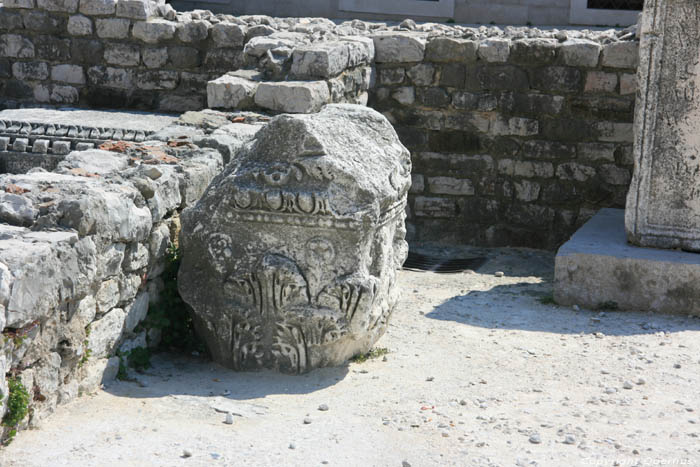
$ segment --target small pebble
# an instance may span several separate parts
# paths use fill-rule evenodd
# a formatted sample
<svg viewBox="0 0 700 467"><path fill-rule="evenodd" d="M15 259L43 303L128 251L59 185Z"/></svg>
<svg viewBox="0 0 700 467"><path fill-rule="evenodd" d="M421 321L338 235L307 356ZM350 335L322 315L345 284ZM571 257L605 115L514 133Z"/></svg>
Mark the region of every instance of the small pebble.
<svg viewBox="0 0 700 467"><path fill-rule="evenodd" d="M295 443L290 443L289 445L289 449L293 450L297 448L296 447Z"/></svg>
<svg viewBox="0 0 700 467"><path fill-rule="evenodd" d="M311 424L312 422L311 418L307 418L309 417L305 418L304 417L303 423L306 424Z"/></svg>
<svg viewBox="0 0 700 467"><path fill-rule="evenodd" d="M504 276L504 272L500 271L498 271L494 273L494 276L497 277L502 277Z"/></svg>
<svg viewBox="0 0 700 467"><path fill-rule="evenodd" d="M404 460L403 462L402 460L402 467L411 467L411 464L408 462Z"/></svg>
<svg viewBox="0 0 700 467"><path fill-rule="evenodd" d="M328 405L326 404L322 404L318 406L318 410L321 411L328 411L329 409Z"/></svg>
<svg viewBox="0 0 700 467"><path fill-rule="evenodd" d="M643 385L647 382L642 378L638 378L636 382L637 385Z"/></svg>
<svg viewBox="0 0 700 467"><path fill-rule="evenodd" d="M192 454L191 450L187 449L183 449L182 457L184 458L188 458L192 456Z"/></svg>
<svg viewBox="0 0 700 467"><path fill-rule="evenodd" d="M633 384L629 381L625 381L623 384L623 388L628 390L633 388Z"/></svg>
<svg viewBox="0 0 700 467"><path fill-rule="evenodd" d="M681 364L680 363L676 363L675 365L674 363L674 368L678 369L681 368Z"/></svg>
<svg viewBox="0 0 700 467"><path fill-rule="evenodd" d="M459 401L459 404L463 406L466 406L467 405L467 401L463 399Z"/></svg>
<svg viewBox="0 0 700 467"><path fill-rule="evenodd" d="M224 422L226 424L233 424L233 416L231 412L229 412L226 414L226 418Z"/></svg>
<svg viewBox="0 0 700 467"><path fill-rule="evenodd" d="M529 441L534 444L540 444L541 442L541 438L539 434L538 433L534 433L529 437Z"/></svg>
<svg viewBox="0 0 700 467"><path fill-rule="evenodd" d="M572 435L568 435L565 437L564 444L571 445L575 444L576 440L574 436Z"/></svg>
<svg viewBox="0 0 700 467"><path fill-rule="evenodd" d="M572 308L575 311L580 311L580 307L577 305L573 305Z"/></svg>
<svg viewBox="0 0 700 467"><path fill-rule="evenodd" d="M430 376L426 378L426 382L427 381L429 382L434 381L434 377L432 376Z"/></svg>

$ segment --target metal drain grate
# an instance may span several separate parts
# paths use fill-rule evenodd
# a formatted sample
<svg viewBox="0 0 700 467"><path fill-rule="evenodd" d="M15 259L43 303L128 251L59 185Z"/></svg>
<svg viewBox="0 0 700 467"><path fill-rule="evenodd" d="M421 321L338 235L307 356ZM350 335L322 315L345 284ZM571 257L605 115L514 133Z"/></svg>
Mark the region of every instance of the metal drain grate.
<svg viewBox="0 0 700 467"><path fill-rule="evenodd" d="M427 256L409 251L408 256L401 269L413 271L427 271L439 273L458 273L467 270L475 270L482 266L488 259L484 257L460 258L440 258Z"/></svg>
<svg viewBox="0 0 700 467"><path fill-rule="evenodd" d="M643 0L588 0L587 4L587 8L592 9L600 9L623 10L642 10L643 6Z"/></svg>

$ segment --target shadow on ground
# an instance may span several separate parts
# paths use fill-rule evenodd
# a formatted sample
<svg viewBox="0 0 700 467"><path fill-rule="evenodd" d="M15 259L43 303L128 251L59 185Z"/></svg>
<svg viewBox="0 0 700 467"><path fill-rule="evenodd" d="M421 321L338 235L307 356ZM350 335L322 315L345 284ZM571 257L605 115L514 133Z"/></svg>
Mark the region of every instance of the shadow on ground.
<svg viewBox="0 0 700 467"><path fill-rule="evenodd" d="M338 367L317 369L303 375L286 375L267 370L255 372L237 372L219 365L208 359L164 352L154 354L151 360L152 367L141 373L129 371L129 380L116 384L112 384L105 388L107 392L122 397L155 398L171 395L202 397L223 397L227 399L242 401L263 398L269 395L286 394L290 395L309 394L333 385L342 380L348 373L348 364Z"/></svg>
<svg viewBox="0 0 700 467"><path fill-rule="evenodd" d="M433 311L426 314L428 318L445 321L452 321L471 326L486 328L569 334L585 334L600 333L613 336L629 336L655 333L661 331L667 332L700 331L700 319L679 315L653 314L642 312L606 310L583 310L577 311L570 307L565 307L552 304L551 283L545 282L535 284L530 282L522 282L513 284L499 285L485 291L473 291L452 298L435 307Z"/></svg>

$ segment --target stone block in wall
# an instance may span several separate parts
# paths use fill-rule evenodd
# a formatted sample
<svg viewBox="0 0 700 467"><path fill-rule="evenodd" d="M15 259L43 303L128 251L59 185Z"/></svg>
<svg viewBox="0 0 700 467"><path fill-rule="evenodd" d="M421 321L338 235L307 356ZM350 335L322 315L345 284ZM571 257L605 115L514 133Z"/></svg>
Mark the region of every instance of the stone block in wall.
<svg viewBox="0 0 700 467"><path fill-rule="evenodd" d="M496 110L499 104L499 101L496 95L488 93L477 93L461 91L455 91L452 96L452 104L455 108L467 110L490 111Z"/></svg>
<svg viewBox="0 0 700 467"><path fill-rule="evenodd" d="M462 88L465 86L466 64L451 63L450 64L446 64L440 67L440 75L439 82L440 86L458 88Z"/></svg>
<svg viewBox="0 0 700 467"><path fill-rule="evenodd" d="M175 68L195 68L201 65L200 51L194 47L178 46L168 47L168 57Z"/></svg>
<svg viewBox="0 0 700 467"><path fill-rule="evenodd" d="M42 80L47 79L49 75L48 64L45 62L16 62L12 64L13 76L20 80Z"/></svg>
<svg viewBox="0 0 700 467"><path fill-rule="evenodd" d="M525 159L550 160L561 160L566 161L577 158L576 146L569 144L554 141L538 140L527 140L522 145L521 155Z"/></svg>
<svg viewBox="0 0 700 467"><path fill-rule="evenodd" d="M392 92L391 97L398 102L403 105L412 105L415 101L415 88L411 87L399 87Z"/></svg>
<svg viewBox="0 0 700 467"><path fill-rule="evenodd" d="M132 29L132 33L133 37L150 44L154 44L171 39L174 37L176 29L176 23L162 19L154 19L149 21L140 21L135 23ZM119 5L123 4L121 0L118 4Z"/></svg>
<svg viewBox="0 0 700 467"><path fill-rule="evenodd" d="M629 42L617 42L608 44L603 47L602 56L602 66L607 67L615 68L636 69L639 63L639 44L633 40Z"/></svg>
<svg viewBox="0 0 700 467"><path fill-rule="evenodd" d="M179 80L179 73L171 70L144 70L142 71L138 71L136 77L136 84L139 89L150 90L171 90L177 87Z"/></svg>
<svg viewBox="0 0 700 467"><path fill-rule="evenodd" d="M634 94L637 90L637 78L636 74L627 73L623 73L620 77L620 94L623 95Z"/></svg>
<svg viewBox="0 0 700 467"><path fill-rule="evenodd" d="M214 43L219 47L241 47L244 45L247 31L246 27L237 24L223 22L212 25L211 32L211 37Z"/></svg>
<svg viewBox="0 0 700 467"><path fill-rule="evenodd" d="M510 49L511 41L507 39L499 39L494 38L490 39L487 39L480 41L478 49L478 57L485 62L494 63L504 63L508 61L510 54Z"/></svg>
<svg viewBox="0 0 700 467"><path fill-rule="evenodd" d="M498 161L497 167L500 174L527 178L539 177L537 178L550 178L554 176L554 166L548 162L537 162L506 159L502 159Z"/></svg>
<svg viewBox="0 0 700 467"><path fill-rule="evenodd" d="M426 38L416 33L392 32L382 32L371 36L374 42L375 52L375 61L378 63L394 63L419 62L424 59L426 44Z"/></svg>
<svg viewBox="0 0 700 467"><path fill-rule="evenodd" d="M258 83L241 77L232 76L227 74L220 77L207 83L207 96L209 108L246 109L253 106Z"/></svg>
<svg viewBox="0 0 700 467"><path fill-rule="evenodd" d="M130 19L120 18L99 18L95 20L96 24L96 32L98 37L105 39L124 39L128 37L131 23Z"/></svg>
<svg viewBox="0 0 700 467"><path fill-rule="evenodd" d="M33 37L36 54L36 58L39 58L52 61L66 61L71 60L71 41L68 39L59 39L55 36L47 35L42 35Z"/></svg>
<svg viewBox="0 0 700 467"><path fill-rule="evenodd" d="M534 89L545 91L551 91L571 93L580 92L583 78L581 72L578 68L558 66L552 66L535 69L532 74L531 84Z"/></svg>
<svg viewBox="0 0 700 467"><path fill-rule="evenodd" d="M383 68L379 70L379 82L383 85L389 85L400 84L404 82L405 76L405 70L402 68Z"/></svg>
<svg viewBox="0 0 700 467"><path fill-rule="evenodd" d="M0 30L7 32L11 32L11 31L24 28L23 17L21 13L12 11L6 8L0 8Z"/></svg>
<svg viewBox="0 0 700 467"><path fill-rule="evenodd" d="M515 63L529 65L540 64L548 64L553 63L556 58L558 43L556 39L538 38L528 38L512 41L511 47L509 61Z"/></svg>
<svg viewBox="0 0 700 467"><path fill-rule="evenodd" d="M443 108L449 105L451 101L449 94L442 88L438 87L419 87L415 93L417 102L423 106L437 108Z"/></svg>
<svg viewBox="0 0 700 467"><path fill-rule="evenodd" d="M100 66L94 66L89 68L87 73L88 77L88 81L91 85L100 87L122 89L131 89L133 86L133 76L131 71L120 68Z"/></svg>
<svg viewBox="0 0 700 467"><path fill-rule="evenodd" d="M208 70L224 72L240 69L244 63L244 54L239 48L218 48L207 51L204 60L204 67Z"/></svg>
<svg viewBox="0 0 700 467"><path fill-rule="evenodd" d="M99 359L89 359L82 371L83 376L79 384L79 392L86 394L91 394L100 388L101 384L109 381L113 381L117 376L120 364L120 358L115 356L115 357Z"/></svg>
<svg viewBox="0 0 700 467"><path fill-rule="evenodd" d="M35 0L3 0L3 4L5 8L15 8L19 9L22 8L27 9L31 9L35 8Z"/></svg>
<svg viewBox="0 0 700 467"><path fill-rule="evenodd" d="M424 176L419 174L412 174L411 177L412 182L411 187L409 191L411 193L420 193L424 191L425 187L425 183Z"/></svg>
<svg viewBox="0 0 700 467"><path fill-rule="evenodd" d="M623 123L602 121L604 122L598 122L593 125L598 134L598 140L604 142L612 142L633 143L633 123Z"/></svg>
<svg viewBox="0 0 700 467"><path fill-rule="evenodd" d="M50 85L41 83L36 83L33 87L34 98L37 102L46 103L50 102Z"/></svg>
<svg viewBox="0 0 700 467"><path fill-rule="evenodd" d="M125 313L124 330L127 332L131 332L135 329L137 325L145 319L149 308L149 292L141 292L136 297L132 304L125 309Z"/></svg>
<svg viewBox="0 0 700 467"><path fill-rule="evenodd" d="M433 84L434 77L435 73L435 68L433 65L426 63L421 63L409 68L406 72L407 75L415 85L420 86L429 86Z"/></svg>
<svg viewBox="0 0 700 467"><path fill-rule="evenodd" d="M73 39L71 42L70 54L72 63L79 64L95 65L103 63L103 53L104 49L101 41L90 39Z"/></svg>
<svg viewBox="0 0 700 467"><path fill-rule="evenodd" d="M428 182L429 192L433 194L438 194L457 195L464 196L473 195L475 191L472 181L469 179L465 179L450 177L436 176L438 177L428 177Z"/></svg>
<svg viewBox="0 0 700 467"><path fill-rule="evenodd" d="M370 65L374 62L375 52L374 43L371 38L359 36L352 36L350 37L343 37L342 41L348 49L348 67L352 68L363 65Z"/></svg>
<svg viewBox="0 0 700 467"><path fill-rule="evenodd" d="M454 199L437 197L416 196L414 200L414 212L416 216L436 218L451 218L455 216L457 212L457 205Z"/></svg>
<svg viewBox="0 0 700 467"><path fill-rule="evenodd" d="M348 67L349 53L348 48L344 42L336 41L331 41L308 45L301 46L293 50L291 72L294 77L301 78L310 78L315 77L328 78L333 77L341 73Z"/></svg>
<svg viewBox="0 0 700 467"><path fill-rule="evenodd" d="M158 68L162 67L167 63L168 57L168 49L165 47L147 47L142 49L142 60L146 67L151 68Z"/></svg>
<svg viewBox="0 0 700 467"><path fill-rule="evenodd" d="M62 33L66 30L67 26L64 18L49 14L43 11L33 10L26 10L22 12L24 26L25 30L41 32L45 34L58 33Z"/></svg>
<svg viewBox="0 0 700 467"><path fill-rule="evenodd" d="M615 161L615 155L616 145L611 143L579 143L577 146L577 152L578 158L590 161L597 161L601 160L606 161Z"/></svg>
<svg viewBox="0 0 700 467"><path fill-rule="evenodd" d="M510 118L498 118L493 121L489 129L490 133L497 136L533 136L539 134L539 123L537 120L519 117L512 117Z"/></svg>
<svg viewBox="0 0 700 467"><path fill-rule="evenodd" d="M117 0L80 0L79 11L86 15L110 15L114 14L116 10Z"/></svg>
<svg viewBox="0 0 700 467"><path fill-rule="evenodd" d="M79 0L37 0L37 7L43 10L58 12L73 13L77 12Z"/></svg>
<svg viewBox="0 0 700 467"><path fill-rule="evenodd" d="M118 342L125 323L126 313L121 308L114 308L101 318L91 323L90 328L90 334L88 337L88 347L91 352L91 356L97 359L110 356L116 348Z"/></svg>
<svg viewBox="0 0 700 467"><path fill-rule="evenodd" d="M612 185L628 187L631 180L631 175L630 170L623 168L613 164L607 164L600 166L598 173L602 180Z"/></svg>
<svg viewBox="0 0 700 467"><path fill-rule="evenodd" d="M466 63L475 62L477 58L478 42L471 40L458 38L444 37L435 37L428 41L425 52L425 60L433 62L461 62Z"/></svg>
<svg viewBox="0 0 700 467"><path fill-rule="evenodd" d="M210 22L202 20L194 20L186 22L178 22L176 28L177 28L176 35L179 40L186 43L195 42L206 40L209 34L209 30L212 26Z"/></svg>
<svg viewBox="0 0 700 467"><path fill-rule="evenodd" d="M27 38L20 35L12 34L5 34L0 36L0 56L14 58L33 58L35 55L35 51L34 44Z"/></svg>
<svg viewBox="0 0 700 467"><path fill-rule="evenodd" d="M492 118L490 114L475 112L451 114L442 115L444 112L431 112L429 113L423 112L426 116L433 117L428 119L429 127L434 130L443 130L447 129L452 130L468 131L484 133L488 132L492 124Z"/></svg>
<svg viewBox="0 0 700 467"><path fill-rule="evenodd" d="M61 64L59 65L54 65L51 69L51 79L54 81L76 84L85 84L85 76L83 68L81 66L69 64Z"/></svg>
<svg viewBox="0 0 700 467"><path fill-rule="evenodd" d="M566 101L565 97L556 95L540 93L504 92L499 95L497 103L498 110L505 113L513 113L519 115L526 115L541 116L542 114L557 115L563 111ZM489 109L481 109L484 110L495 110L496 107Z"/></svg>
<svg viewBox="0 0 700 467"><path fill-rule="evenodd" d="M557 177L563 180L569 180L581 182L585 182L596 174L596 170L594 168L578 163L570 162L568 163L561 164L557 167L556 174Z"/></svg>
<svg viewBox="0 0 700 467"><path fill-rule="evenodd" d="M618 82L618 77L616 73L610 73L602 71L588 71L586 75L584 88L584 92L599 92L612 93L616 91Z"/></svg>
<svg viewBox="0 0 700 467"><path fill-rule="evenodd" d="M560 54L562 61L565 65L593 68L597 67L602 47L600 43L584 39L570 39L560 45Z"/></svg>
<svg viewBox="0 0 700 467"><path fill-rule="evenodd" d="M516 199L523 202L530 202L535 201L538 199L541 188L540 184L529 180L518 180L513 183Z"/></svg>
<svg viewBox="0 0 700 467"><path fill-rule="evenodd" d="M477 87L488 90L505 90L509 91L530 89L530 80L526 71L519 67L512 65L490 65L474 70L476 76L467 75L467 82L465 84L467 88ZM476 82L468 82L474 80L475 78Z"/></svg>
<svg viewBox="0 0 700 467"><path fill-rule="evenodd" d="M315 112L330 101L330 93L328 87L325 81L290 81L286 82L264 82L259 84L255 96L255 104L263 108L277 111L293 113L306 113Z"/></svg>
<svg viewBox="0 0 700 467"><path fill-rule="evenodd" d="M157 2L150 0L119 0L116 4L116 16L140 20L145 20L156 14Z"/></svg>
<svg viewBox="0 0 700 467"><path fill-rule="evenodd" d="M137 66L140 62L140 47L137 45L125 43L107 43L104 52L104 59L106 63L110 65L127 66Z"/></svg>
<svg viewBox="0 0 700 467"><path fill-rule="evenodd" d="M77 36L86 36L91 35L93 31L93 27L92 22L88 17L81 15L74 15L69 18L67 26L67 30L70 35Z"/></svg>

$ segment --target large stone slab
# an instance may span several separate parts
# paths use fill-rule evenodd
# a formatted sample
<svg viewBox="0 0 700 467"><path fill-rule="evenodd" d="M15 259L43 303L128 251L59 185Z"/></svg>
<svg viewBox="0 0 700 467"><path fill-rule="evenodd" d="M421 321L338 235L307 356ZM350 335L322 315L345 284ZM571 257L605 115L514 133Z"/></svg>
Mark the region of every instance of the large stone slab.
<svg viewBox="0 0 700 467"><path fill-rule="evenodd" d="M624 227L624 211L619 209L603 209L590 220L559 249L555 262L554 299L561 305L577 305L591 309L615 306L621 310L650 311L699 315L700 308L700 255L681 251L638 247L627 243Z"/></svg>
<svg viewBox="0 0 700 467"><path fill-rule="evenodd" d="M700 60L700 23L696 20L700 14L700 3L694 0L647 0L642 23L642 38L640 48L640 63L638 75L640 92L635 114L635 170L627 200L626 225L629 240L638 245L666 248L678 247L700 252Z"/></svg>
<svg viewBox="0 0 700 467"><path fill-rule="evenodd" d="M410 156L386 118L372 109L354 105L329 105L315 115L280 115L259 131L208 189L196 206L183 212L181 242L183 257L178 282L182 298L193 307L197 331L203 336L216 362L235 369L271 368L298 374L316 367L341 364L351 356L368 350L387 328L388 319L397 301L396 272L408 254L404 227L406 196L410 183Z"/></svg>

